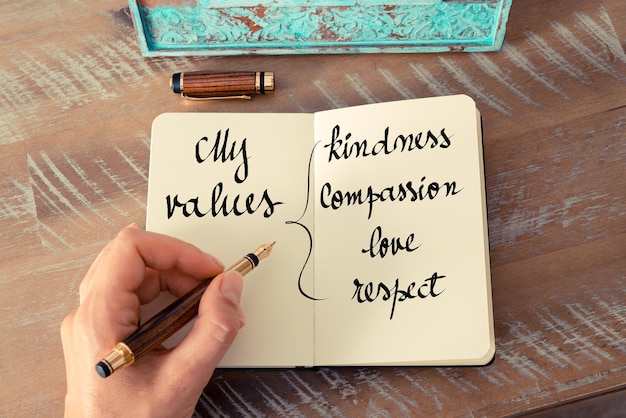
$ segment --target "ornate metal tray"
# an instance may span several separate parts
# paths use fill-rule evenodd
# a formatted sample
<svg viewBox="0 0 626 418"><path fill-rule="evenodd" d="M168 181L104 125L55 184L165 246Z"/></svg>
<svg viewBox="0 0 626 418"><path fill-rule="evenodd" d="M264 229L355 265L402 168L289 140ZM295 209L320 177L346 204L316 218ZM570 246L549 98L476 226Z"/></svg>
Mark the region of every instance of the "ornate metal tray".
<svg viewBox="0 0 626 418"><path fill-rule="evenodd" d="M129 0L130 8L143 56L190 55L293 54L470 51L499 51L503 42L511 0L235 0Z"/></svg>

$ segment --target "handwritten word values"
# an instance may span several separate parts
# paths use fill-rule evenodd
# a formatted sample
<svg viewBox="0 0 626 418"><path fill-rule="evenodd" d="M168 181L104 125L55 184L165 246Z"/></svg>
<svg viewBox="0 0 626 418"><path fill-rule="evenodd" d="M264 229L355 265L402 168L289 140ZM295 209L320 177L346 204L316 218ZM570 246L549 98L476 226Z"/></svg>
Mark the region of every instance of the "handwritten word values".
<svg viewBox="0 0 626 418"><path fill-rule="evenodd" d="M178 194L166 196L167 214L168 219L172 218L178 212L185 217L195 216L200 218L209 215L213 217L235 215L233 216L251 215L261 211L266 219L274 214L276 206L282 204L282 202L274 200L267 189L257 192L229 194L225 189L224 183L220 181L209 185L210 193L206 196L196 196L181 198ZM233 172L233 178L236 184L244 184L250 175L250 168L246 137L239 141L229 139L230 130L218 130L213 140L206 136L199 139L195 144L194 151L195 163L200 164L217 164L238 163Z"/></svg>

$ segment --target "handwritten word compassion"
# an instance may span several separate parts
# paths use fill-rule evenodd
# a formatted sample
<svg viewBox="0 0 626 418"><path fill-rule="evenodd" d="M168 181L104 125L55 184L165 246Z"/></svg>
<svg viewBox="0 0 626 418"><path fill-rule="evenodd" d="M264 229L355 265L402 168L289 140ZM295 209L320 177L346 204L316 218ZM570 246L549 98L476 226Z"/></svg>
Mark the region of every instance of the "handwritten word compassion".
<svg viewBox="0 0 626 418"><path fill-rule="evenodd" d="M365 205L368 210L367 220L371 218L375 204L385 202L401 202L406 200L411 202L415 202L453 196L463 190L457 186L456 181L447 181L440 183L436 181L426 182L426 177L422 177L417 185L411 180L393 185L388 186L375 190L373 186L368 186L354 190L350 190L334 189L332 185L328 182L324 183L320 189L319 202L322 207L328 209L337 210L347 206L360 206Z"/></svg>

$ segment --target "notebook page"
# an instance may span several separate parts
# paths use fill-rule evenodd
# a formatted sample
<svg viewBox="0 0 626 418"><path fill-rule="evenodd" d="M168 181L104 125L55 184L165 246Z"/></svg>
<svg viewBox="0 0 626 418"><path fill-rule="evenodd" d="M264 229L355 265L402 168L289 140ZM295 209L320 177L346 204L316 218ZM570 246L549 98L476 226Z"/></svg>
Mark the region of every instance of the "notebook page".
<svg viewBox="0 0 626 418"><path fill-rule="evenodd" d="M488 362L493 354L493 328L491 316L490 285L480 132L475 103L468 96L452 96L369 105L316 113L315 123L317 147L315 153L316 177L316 296L322 300L316 302L315 323L315 360L318 365L417 364L478 364Z"/></svg>
<svg viewBox="0 0 626 418"><path fill-rule="evenodd" d="M246 317L246 323L220 365L224 367L306 366L312 364L313 330L313 303L301 295L299 285L308 292L313 293L312 264L308 265L300 277L310 246L306 231L291 222L302 217L307 195L308 165L312 141L312 114L250 114L172 113L160 115L153 123L147 217L147 229L178 237L194 244L218 257L227 265L267 242L277 242L270 256L244 278L244 288L241 305ZM312 225L312 212L308 212L301 220Z"/></svg>

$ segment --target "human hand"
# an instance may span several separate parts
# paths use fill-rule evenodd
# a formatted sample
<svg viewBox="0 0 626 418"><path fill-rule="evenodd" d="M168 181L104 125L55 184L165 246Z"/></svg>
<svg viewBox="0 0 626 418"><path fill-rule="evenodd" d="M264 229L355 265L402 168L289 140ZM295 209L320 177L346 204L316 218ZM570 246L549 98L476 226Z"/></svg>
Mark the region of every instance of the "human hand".
<svg viewBox="0 0 626 418"><path fill-rule="evenodd" d="M65 416L133 416L168 417L191 416L198 399L220 360L233 341L244 320L239 304L243 283L241 275L236 272L222 273L223 265L215 258L192 245L171 237L141 230L132 226L121 231L115 239L108 243L96 259L80 285L80 306L66 317L60 327L66 368L67 390L65 405ZM182 341L172 350L158 349L145 355L132 365L104 379L97 375L94 367L118 342L122 341L136 330L140 319L140 307L156 298L161 291L167 291L179 298L202 280L217 275L205 292L200 303L198 317L192 328Z"/></svg>

